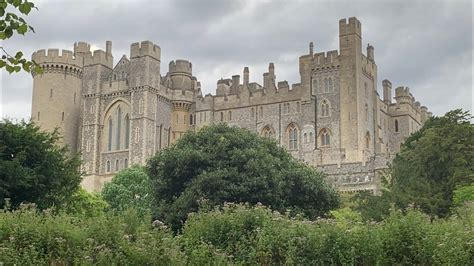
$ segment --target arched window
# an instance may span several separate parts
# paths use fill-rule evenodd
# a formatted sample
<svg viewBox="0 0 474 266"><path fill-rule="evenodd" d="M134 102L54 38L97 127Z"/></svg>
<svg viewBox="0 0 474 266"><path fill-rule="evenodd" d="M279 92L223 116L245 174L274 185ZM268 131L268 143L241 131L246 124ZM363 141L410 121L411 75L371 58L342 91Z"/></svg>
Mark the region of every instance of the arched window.
<svg viewBox="0 0 474 266"><path fill-rule="evenodd" d="M232 112L230 111L228 111L228 120L231 121L232 119Z"/></svg>
<svg viewBox="0 0 474 266"><path fill-rule="evenodd" d="M271 127L270 126L266 126L262 129L261 134L264 137L272 137L274 132L273 131Z"/></svg>
<svg viewBox="0 0 474 266"><path fill-rule="evenodd" d="M309 134L309 141L310 143L313 142L313 134L311 131Z"/></svg>
<svg viewBox="0 0 474 266"><path fill-rule="evenodd" d="M399 127L398 120L395 120L395 132L399 132Z"/></svg>
<svg viewBox="0 0 474 266"><path fill-rule="evenodd" d="M117 158L115 165L115 171L119 171L119 161Z"/></svg>
<svg viewBox="0 0 474 266"><path fill-rule="evenodd" d="M193 116L191 113L189 116L190 125L193 125L194 120L193 122Z"/></svg>
<svg viewBox="0 0 474 266"><path fill-rule="evenodd" d="M330 133L328 129L323 129L320 131L321 145L322 146L326 147L330 146Z"/></svg>
<svg viewBox="0 0 474 266"><path fill-rule="evenodd" d="M297 102L297 111L299 114L300 110L300 102Z"/></svg>
<svg viewBox="0 0 474 266"><path fill-rule="evenodd" d="M117 108L117 120L116 137L116 150L120 150L121 142L121 134L122 116L122 111L119 105Z"/></svg>
<svg viewBox="0 0 474 266"><path fill-rule="evenodd" d="M321 103L321 115L322 117L326 117L330 115L329 108L329 102L327 100L323 100Z"/></svg>
<svg viewBox="0 0 474 266"><path fill-rule="evenodd" d="M130 119L128 113L125 117L125 149L129 149L130 133Z"/></svg>
<svg viewBox="0 0 474 266"><path fill-rule="evenodd" d="M298 130L295 124L290 124L288 127L287 131L288 137L288 146L289 150L294 150L298 149Z"/></svg>
<svg viewBox="0 0 474 266"><path fill-rule="evenodd" d="M303 134L304 138L303 136L304 140L304 143L308 143L308 140L307 133L305 133Z"/></svg>
<svg viewBox="0 0 474 266"><path fill-rule="evenodd" d="M128 159L126 159L128 158L124 159L124 168L128 168Z"/></svg>
<svg viewBox="0 0 474 266"><path fill-rule="evenodd" d="M223 112L220 112L220 121L224 121L224 116Z"/></svg>
<svg viewBox="0 0 474 266"><path fill-rule="evenodd" d="M106 164L106 172L110 172L111 170L111 168L110 161L107 161Z"/></svg>
<svg viewBox="0 0 474 266"><path fill-rule="evenodd" d="M112 149L112 144L113 130L113 126L112 117L109 117L108 124L108 151L111 151Z"/></svg>
<svg viewBox="0 0 474 266"><path fill-rule="evenodd" d="M369 149L370 147L370 134L371 133L367 132L365 138L366 149Z"/></svg>

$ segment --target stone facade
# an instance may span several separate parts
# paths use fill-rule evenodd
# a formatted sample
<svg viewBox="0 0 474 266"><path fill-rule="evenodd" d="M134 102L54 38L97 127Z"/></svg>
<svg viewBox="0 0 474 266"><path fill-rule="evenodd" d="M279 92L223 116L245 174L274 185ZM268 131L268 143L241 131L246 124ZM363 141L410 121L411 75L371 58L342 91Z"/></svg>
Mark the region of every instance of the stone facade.
<svg viewBox="0 0 474 266"><path fill-rule="evenodd" d="M250 130L274 139L295 157L326 172L331 183L342 191L371 190L378 191L380 176L406 137L418 129L432 114L411 95L409 88L397 87L392 103L392 84L387 80L383 80L383 99L377 93L377 66L375 62L373 46L367 45L366 55L362 53L361 24L355 17L339 21L339 50L316 53L311 42L308 53L299 58L300 82L290 86L287 81L277 81L274 63L269 64L268 72L263 74L263 85L249 81L249 69L244 67L242 82L239 75L217 81L216 95L202 95L200 84L192 74L192 64L185 60L171 61L166 75L161 75L161 48L148 41L131 44L130 60L124 55L114 67L111 42L106 42L106 51L98 50L91 52L89 44L81 42L74 44L74 51L52 49L36 51L31 57L45 69L41 75L33 75L33 92L32 119L46 130L59 129L72 152L82 152L82 170L86 176L82 185L89 190L99 190L116 172L133 164L143 164L158 151L172 144L187 131L222 122Z"/></svg>

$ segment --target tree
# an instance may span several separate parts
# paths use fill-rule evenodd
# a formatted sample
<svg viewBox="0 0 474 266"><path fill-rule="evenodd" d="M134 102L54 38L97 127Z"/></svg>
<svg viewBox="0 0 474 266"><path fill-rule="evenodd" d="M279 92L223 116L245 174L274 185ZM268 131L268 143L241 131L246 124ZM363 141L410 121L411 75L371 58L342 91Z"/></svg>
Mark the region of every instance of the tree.
<svg viewBox="0 0 474 266"><path fill-rule="evenodd" d="M392 198L399 207L404 208L412 204L432 216L447 217L453 205L453 191L459 186L471 184L474 180L474 126L470 123L471 115L467 112L458 109L447 113L441 117L434 117L427 121L421 130L411 135L403 144L400 152L394 160L392 170Z"/></svg>
<svg viewBox="0 0 474 266"><path fill-rule="evenodd" d="M69 214L88 217L93 217L98 216L104 213L108 205L99 195L94 193L90 193L81 187L76 190L68 200L58 207L58 210Z"/></svg>
<svg viewBox="0 0 474 266"><path fill-rule="evenodd" d="M16 31L17 34L23 35L29 31L34 32L34 28L29 25L21 15L28 15L32 9L37 9L33 3L26 0L0 0L0 40L4 41L12 37ZM18 72L22 69L28 72L33 71L40 73L42 72L41 67L34 62L24 59L22 51L17 51L13 56L1 45L0 49L3 53L0 59L0 68L5 68L9 73ZM12 12L7 12L7 10L12 11ZM16 15L14 11L18 13Z"/></svg>
<svg viewBox="0 0 474 266"><path fill-rule="evenodd" d="M189 132L175 144L169 148L162 151L149 161L147 167L149 175L154 185L154 195L156 202L154 209L154 215L159 219L171 225L174 230L178 230L190 212L194 212L198 210L200 200L204 199L209 207L221 205L225 202L247 202L251 204L261 203L275 210L285 212L290 209L293 213L301 213L311 218L324 215L330 210L337 207L339 203L338 193L325 183L322 173L297 161L274 141L267 138L262 138L248 130L235 128L222 124L201 129L197 132Z"/></svg>
<svg viewBox="0 0 474 266"><path fill-rule="evenodd" d="M4 207L5 203L5 199L9 199L13 209L25 202L34 203L41 209L55 205L59 205L67 200L73 192L77 190L81 181L81 175L79 171L80 161L77 155L70 157L67 148L58 145L59 135L57 131L50 133L41 131L39 127L30 122L23 121L18 123L13 123L7 120L3 120L0 124L0 208Z"/></svg>
<svg viewBox="0 0 474 266"><path fill-rule="evenodd" d="M114 176L111 182L106 183L101 193L103 198L109 205L112 210L122 212L130 208L134 209L142 216L150 213L151 204L153 199L152 194L152 188L150 180L143 167L135 166L123 170Z"/></svg>

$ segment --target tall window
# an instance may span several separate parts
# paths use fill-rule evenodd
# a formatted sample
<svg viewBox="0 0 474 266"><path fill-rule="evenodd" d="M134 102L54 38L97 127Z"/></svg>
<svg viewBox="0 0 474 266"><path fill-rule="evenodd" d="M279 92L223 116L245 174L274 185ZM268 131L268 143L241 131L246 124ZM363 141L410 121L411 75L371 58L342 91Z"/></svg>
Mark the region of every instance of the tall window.
<svg viewBox="0 0 474 266"><path fill-rule="evenodd" d="M128 158L124 159L124 168L128 168L128 159L126 159Z"/></svg>
<svg viewBox="0 0 474 266"><path fill-rule="evenodd" d="M125 149L127 149L129 148L130 134L130 119L128 113L125 117Z"/></svg>
<svg viewBox="0 0 474 266"><path fill-rule="evenodd" d="M111 170L111 168L110 161L107 161L106 164L106 172L110 172Z"/></svg>
<svg viewBox="0 0 474 266"><path fill-rule="evenodd" d="M108 124L108 151L111 151L112 149L112 142L113 130L112 125L113 127L112 119L113 118L109 117Z"/></svg>
<svg viewBox="0 0 474 266"><path fill-rule="evenodd" d="M298 132L297 128L295 124L290 124L290 125L288 128L288 138L289 142L288 144L289 150L294 150L298 149Z"/></svg>
<svg viewBox="0 0 474 266"><path fill-rule="evenodd" d="M230 111L228 111L228 120L231 121L232 119L232 112Z"/></svg>
<svg viewBox="0 0 474 266"><path fill-rule="evenodd" d="M61 121L64 121L64 117L65 115L63 111L62 114Z"/></svg>
<svg viewBox="0 0 474 266"><path fill-rule="evenodd" d="M329 116L329 104L327 100L323 100L321 103L321 116L325 117Z"/></svg>
<svg viewBox="0 0 474 266"><path fill-rule="evenodd" d="M263 118L263 107L260 107L259 117L262 118Z"/></svg>
<svg viewBox="0 0 474 266"><path fill-rule="evenodd" d="M303 134L304 142L304 143L308 143L308 138L307 133L305 133Z"/></svg>
<svg viewBox="0 0 474 266"><path fill-rule="evenodd" d="M333 85L332 80L330 77L328 80L328 87L326 91L327 92L328 92L332 91Z"/></svg>
<svg viewBox="0 0 474 266"><path fill-rule="evenodd" d="M117 120L116 137L116 149L119 150L120 150L121 143L121 132L122 116L122 112L120 106L118 106L117 111Z"/></svg>
<svg viewBox="0 0 474 266"><path fill-rule="evenodd" d="M395 120L395 132L399 132L399 127L398 120Z"/></svg>
<svg viewBox="0 0 474 266"><path fill-rule="evenodd" d="M220 112L220 121L224 121L224 116L223 112Z"/></svg>
<svg viewBox="0 0 474 266"><path fill-rule="evenodd" d="M300 110L300 102L297 102L297 111L299 114Z"/></svg>
<svg viewBox="0 0 474 266"><path fill-rule="evenodd" d="M365 118L367 122L369 119L368 109L368 105L366 103L365 106Z"/></svg>
<svg viewBox="0 0 474 266"><path fill-rule="evenodd" d="M370 147L370 133L368 132L367 131L365 139L366 145L366 149L369 149Z"/></svg>
<svg viewBox="0 0 474 266"><path fill-rule="evenodd" d="M322 129L320 134L321 142L321 146L330 146L330 135L329 130L325 129Z"/></svg>
<svg viewBox="0 0 474 266"><path fill-rule="evenodd" d="M115 171L118 171L119 169L119 160L116 160L115 167Z"/></svg>

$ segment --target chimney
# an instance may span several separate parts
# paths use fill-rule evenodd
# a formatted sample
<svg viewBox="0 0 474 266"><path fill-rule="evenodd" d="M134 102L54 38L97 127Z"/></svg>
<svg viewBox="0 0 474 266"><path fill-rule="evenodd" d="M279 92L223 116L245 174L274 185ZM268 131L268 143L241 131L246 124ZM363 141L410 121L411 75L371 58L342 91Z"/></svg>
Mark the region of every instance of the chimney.
<svg viewBox="0 0 474 266"><path fill-rule="evenodd" d="M390 81L386 79L382 81L383 85L383 99L384 103L389 104L391 104L391 98L392 92L391 94L392 86L392 85Z"/></svg>
<svg viewBox="0 0 474 266"><path fill-rule="evenodd" d="M368 43L367 50L367 56L368 60L373 61L374 61L374 47L369 44Z"/></svg>
<svg viewBox="0 0 474 266"><path fill-rule="evenodd" d="M108 55L112 55L112 41L106 41L106 53L107 57Z"/></svg>
<svg viewBox="0 0 474 266"><path fill-rule="evenodd" d="M313 42L310 42L309 47L309 52L311 56L312 58L314 54L314 46Z"/></svg>
<svg viewBox="0 0 474 266"><path fill-rule="evenodd" d="M244 67L243 76L243 81L244 85L248 85L249 83L249 69L248 67Z"/></svg>

